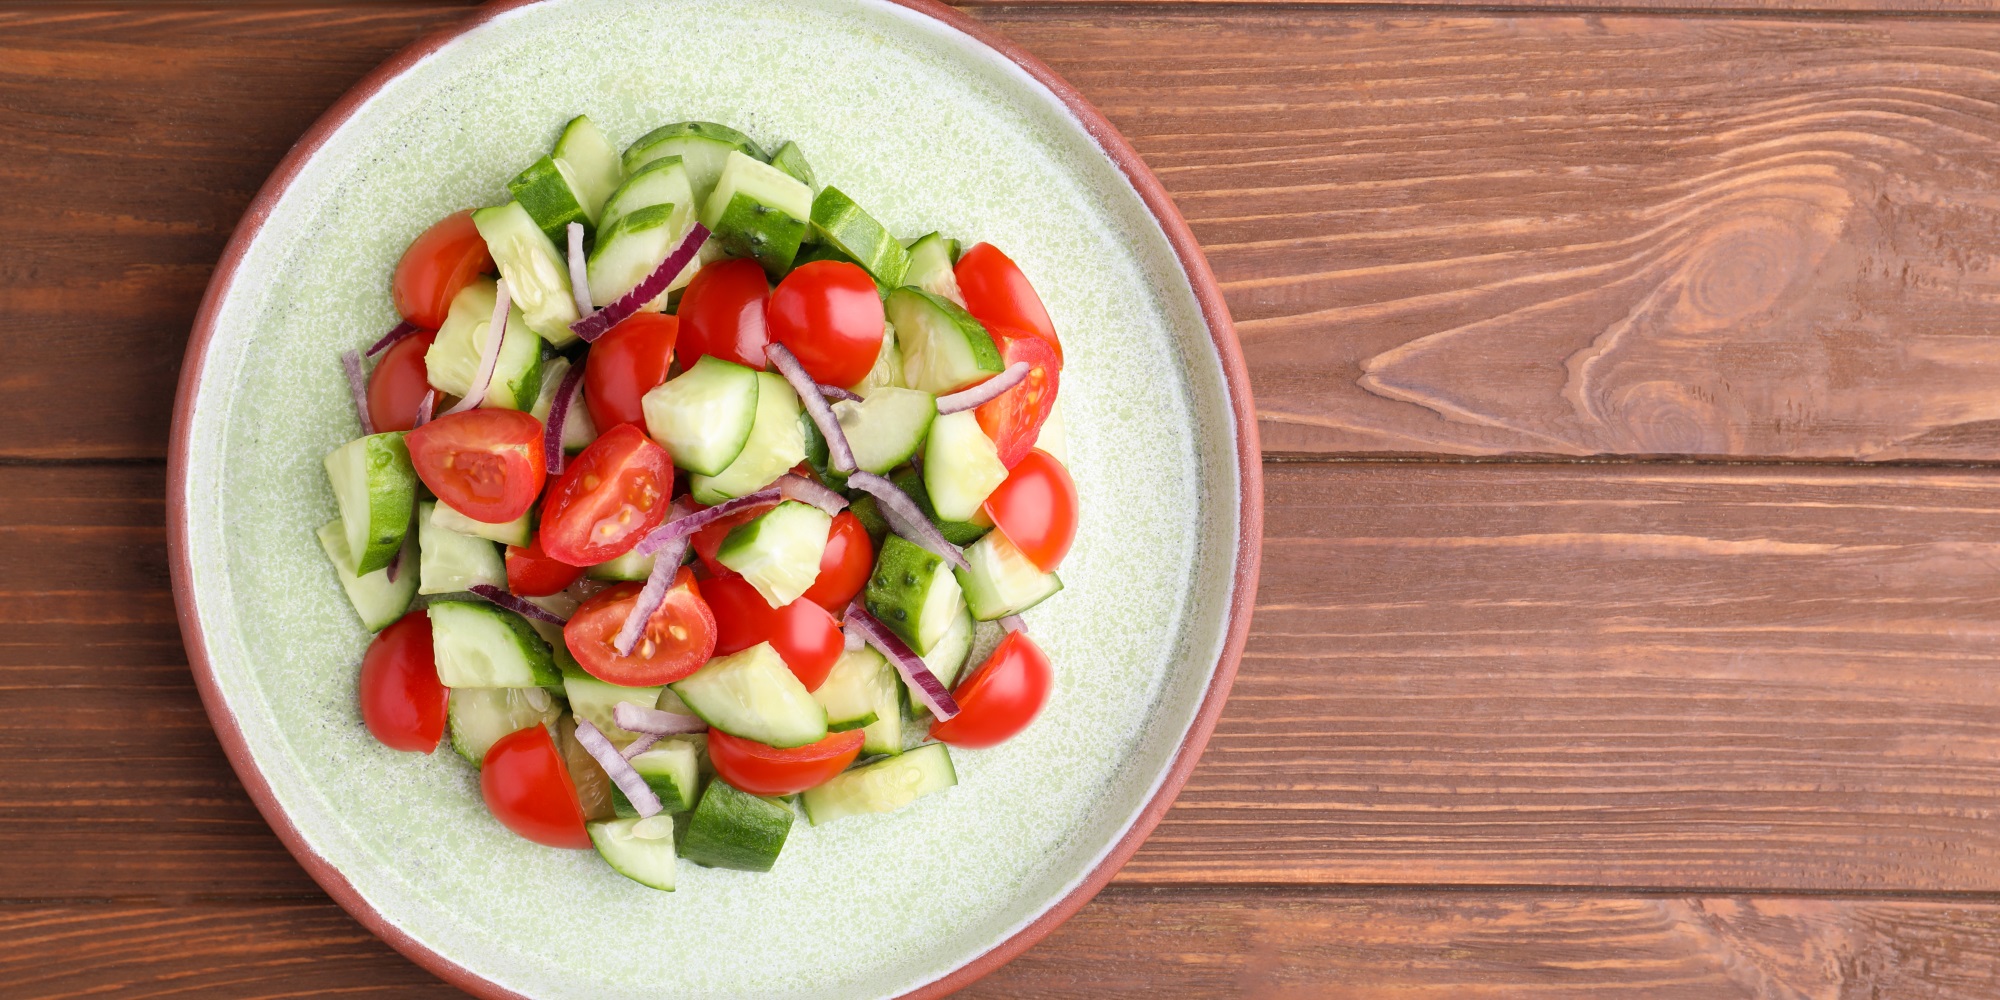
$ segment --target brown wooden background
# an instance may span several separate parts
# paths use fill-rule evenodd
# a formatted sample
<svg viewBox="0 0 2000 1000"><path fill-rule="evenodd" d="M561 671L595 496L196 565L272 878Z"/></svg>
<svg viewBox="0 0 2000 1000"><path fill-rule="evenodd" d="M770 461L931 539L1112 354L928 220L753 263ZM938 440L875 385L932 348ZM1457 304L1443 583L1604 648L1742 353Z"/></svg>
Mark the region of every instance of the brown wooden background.
<svg viewBox="0 0 2000 1000"><path fill-rule="evenodd" d="M2000 105L2000 17L1973 0L1633 0L1568 10L1531 0L1276 4L1143 2L982 4L969 10L1069 78L1133 140L1182 207L1224 284L1249 359L1268 452L1266 569L1250 649L1221 727L1178 806L1108 891L1044 943L964 995L985 998L1990 998L2000 994ZM233 223L282 152L341 91L403 43L466 12L449 3L121 3L0 5L0 603L0 997L454 996L366 933L318 892L261 821L223 760L190 683L171 608L163 547L163 456L175 373L196 302Z"/></svg>

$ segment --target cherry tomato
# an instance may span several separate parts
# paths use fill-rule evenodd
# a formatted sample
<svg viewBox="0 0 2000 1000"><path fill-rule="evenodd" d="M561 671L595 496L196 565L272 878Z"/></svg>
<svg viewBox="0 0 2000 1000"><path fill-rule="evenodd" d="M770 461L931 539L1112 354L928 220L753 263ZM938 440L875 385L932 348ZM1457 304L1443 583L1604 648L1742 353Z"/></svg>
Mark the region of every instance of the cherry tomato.
<svg viewBox="0 0 2000 1000"><path fill-rule="evenodd" d="M856 729L830 734L821 741L796 748L780 749L711 729L708 738L709 756L718 776L740 790L756 795L777 796L796 794L824 783L845 770L857 757L865 738L862 730Z"/></svg>
<svg viewBox="0 0 2000 1000"><path fill-rule="evenodd" d="M988 328L1001 327L1021 330L1047 341L1060 363L1063 353L1056 331L1041 300L1024 274L1012 260L992 245L980 243L964 251L954 267L954 275L969 312Z"/></svg>
<svg viewBox="0 0 2000 1000"><path fill-rule="evenodd" d="M1070 548L1078 526L1076 485L1067 470L1048 453L1036 448L1015 465L1004 482L985 501L985 511L1010 541L1044 572L1054 572Z"/></svg>
<svg viewBox="0 0 2000 1000"><path fill-rule="evenodd" d="M842 261L817 261L803 265L786 276L772 293L767 314L772 339L786 346L818 383L847 387L861 381L872 368L882 346L885 316L882 300L870 275L858 265Z"/></svg>
<svg viewBox="0 0 2000 1000"><path fill-rule="evenodd" d="M546 481L542 423L532 415L514 410L481 408L439 417L409 433L405 439L417 475L437 497L468 517L490 523L506 523L519 517L531 507Z"/></svg>
<svg viewBox="0 0 2000 1000"><path fill-rule="evenodd" d="M717 558L720 547L732 529L754 518L777 504L759 505L725 516L697 531L690 541L696 554L712 577L718 578L737 575L734 571L721 564Z"/></svg>
<svg viewBox="0 0 2000 1000"><path fill-rule="evenodd" d="M713 612L716 624L715 655L727 655L768 641L807 690L818 690L844 651L844 636L832 616L822 606L802 598L782 608L772 609L760 593L738 575L707 580L700 591Z"/></svg>
<svg viewBox="0 0 2000 1000"><path fill-rule="evenodd" d="M975 409L975 416L979 424L996 446L1002 463L1011 469L1029 453L1053 408L1059 387L1061 358L1046 342L1035 337L1010 335L1005 331L996 331L996 341L1005 363L1026 362L1030 367L1028 375L1014 387Z"/></svg>
<svg viewBox="0 0 2000 1000"><path fill-rule="evenodd" d="M616 325L591 346L584 372L585 400L595 427L603 431L623 423L643 424L642 398L648 391L666 381L673 360L680 321L673 316L641 311Z"/></svg>
<svg viewBox="0 0 2000 1000"><path fill-rule="evenodd" d="M448 691L439 681L435 665L430 623L422 610L409 613L377 634L364 653L358 684L361 716L371 733L384 745L397 750L431 753L438 746L445 728Z"/></svg>
<svg viewBox="0 0 2000 1000"><path fill-rule="evenodd" d="M575 566L550 558L542 548L540 536L531 538L529 547L507 545L505 555L505 567L509 592L521 597L536 597L552 595L570 586L583 572L583 568Z"/></svg>
<svg viewBox="0 0 2000 1000"><path fill-rule="evenodd" d="M546 556L574 566L588 566L607 561L625 553L663 521L667 513L674 472L669 453L646 436L635 424L620 424L591 442L566 468L549 491L542 508L540 540Z"/></svg>
<svg viewBox="0 0 2000 1000"><path fill-rule="evenodd" d="M638 582L619 583L593 596L578 608L564 628L565 646L587 673L609 683L639 688L667 684L693 673L715 653L716 622L690 569L681 568L662 604L649 620L631 655L620 655L613 644L643 587Z"/></svg>
<svg viewBox="0 0 2000 1000"><path fill-rule="evenodd" d="M764 349L770 338L765 312L771 290L762 267L748 258L728 260L704 266L689 283L676 310L681 323L680 353L686 367L705 354L761 370L766 366Z"/></svg>
<svg viewBox="0 0 2000 1000"><path fill-rule="evenodd" d="M800 598L817 604L836 615L841 614L866 584L872 571L875 555L872 542L858 518L850 512L843 511L833 518L818 574L814 582Z"/></svg>
<svg viewBox="0 0 2000 1000"><path fill-rule="evenodd" d="M483 797L494 816L515 833L533 842L557 848L589 849L593 846L584 826L585 819L572 778L548 730L538 723L505 736L494 743L484 758L480 774Z"/></svg>
<svg viewBox="0 0 2000 1000"><path fill-rule="evenodd" d="M430 391L425 355L437 335L434 331L420 331L397 342L384 353L369 375L367 393L370 418L377 432L406 431L413 428L420 403Z"/></svg>
<svg viewBox="0 0 2000 1000"><path fill-rule="evenodd" d="M474 226L470 209L446 217L424 232L408 247L395 268L392 284L392 297L398 313L411 324L434 331L444 324L452 299L478 276L493 270L494 265L485 242Z"/></svg>
<svg viewBox="0 0 2000 1000"><path fill-rule="evenodd" d="M1044 705L1053 682L1053 670L1045 654L1024 632L1010 632L982 665L958 684L952 694L961 712L950 720L932 722L929 735L936 740L965 748L987 748L1006 741L1027 727Z"/></svg>

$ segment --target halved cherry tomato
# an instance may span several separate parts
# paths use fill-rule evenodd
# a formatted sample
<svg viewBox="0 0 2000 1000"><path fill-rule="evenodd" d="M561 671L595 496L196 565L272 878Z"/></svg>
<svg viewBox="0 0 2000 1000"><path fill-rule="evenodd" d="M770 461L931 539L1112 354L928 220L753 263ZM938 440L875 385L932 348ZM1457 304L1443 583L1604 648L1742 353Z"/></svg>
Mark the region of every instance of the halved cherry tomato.
<svg viewBox="0 0 2000 1000"><path fill-rule="evenodd" d="M667 380L681 323L673 316L640 311L616 325L590 346L584 373L585 400L595 427L602 431L624 423L643 424L642 396Z"/></svg>
<svg viewBox="0 0 2000 1000"><path fill-rule="evenodd" d="M1078 499L1075 484L1067 469L1045 451L1033 449L1011 469L1007 479L989 495L983 507L1006 537L1044 572L1054 572L1073 542L1078 522Z"/></svg>
<svg viewBox="0 0 2000 1000"><path fill-rule="evenodd" d="M435 331L421 331L406 337L390 347L376 364L368 378L367 395L370 418L377 432L406 431L414 428L416 415L423 397L432 391L427 379L426 353L436 337Z"/></svg>
<svg viewBox="0 0 2000 1000"><path fill-rule="evenodd" d="M753 519L777 504L755 506L721 518L698 530L691 539L691 545L712 578L738 575L734 571L721 564L717 558L720 547L731 530L737 526Z"/></svg>
<svg viewBox="0 0 2000 1000"><path fill-rule="evenodd" d="M358 684L361 715L370 732L385 745L397 750L429 753L438 747L445 728L448 692L437 677L429 619L422 610L409 613L377 634L364 653Z"/></svg>
<svg viewBox="0 0 2000 1000"><path fill-rule="evenodd" d="M1004 363L1026 362L1030 365L1029 374L1018 384L974 410L977 422L997 447L1001 462L1011 469L1033 448L1040 430L1053 408L1060 382L1060 357L1047 342L1033 336L1013 335L1003 330L994 330Z"/></svg>
<svg viewBox="0 0 2000 1000"><path fill-rule="evenodd" d="M767 313L771 339L786 346L818 383L848 387L862 380L872 368L881 349L885 318L882 300L870 275L858 265L842 261L815 261L795 269L780 282L771 297Z"/></svg>
<svg viewBox="0 0 2000 1000"><path fill-rule="evenodd" d="M844 651L844 636L832 616L822 606L802 598L781 608L772 609L759 592L740 576L712 578L703 585L701 593L713 612L716 623L715 655L727 655L768 641L801 683L810 691L820 687Z"/></svg>
<svg viewBox="0 0 2000 1000"><path fill-rule="evenodd" d="M570 586L584 571L582 567L574 566L549 557L545 552L538 535L531 539L528 547L507 545L505 553L505 566L509 593L525 597L536 597L552 595Z"/></svg>
<svg viewBox="0 0 2000 1000"><path fill-rule="evenodd" d="M775 796L796 794L824 783L846 769L857 757L865 738L863 731L858 729L833 733L818 742L794 748L780 749L711 729L708 738L709 756L718 776L740 790L756 795Z"/></svg>
<svg viewBox="0 0 2000 1000"><path fill-rule="evenodd" d="M418 478L441 500L468 517L490 523L508 523L527 511L541 492L546 476L542 423L530 414L506 409L479 408L434 419L410 432L405 439Z"/></svg>
<svg viewBox="0 0 2000 1000"><path fill-rule="evenodd" d="M1044 305L1025 275L1013 261L991 244L980 243L964 251L954 267L954 274L969 313L990 329L996 327L1018 329L1047 341L1059 362L1063 355L1057 333Z"/></svg>
<svg viewBox="0 0 2000 1000"><path fill-rule="evenodd" d="M840 615L866 584L872 572L875 555L872 542L858 518L850 512L844 510L833 518L815 582L800 598L815 603L836 615Z"/></svg>
<svg viewBox="0 0 2000 1000"><path fill-rule="evenodd" d="M443 325L453 298L475 278L495 267L485 242L473 224L470 209L449 216L430 227L410 245L397 263L392 282L392 297L398 313L411 324L434 331Z"/></svg>
<svg viewBox="0 0 2000 1000"><path fill-rule="evenodd" d="M609 683L642 688L674 682L694 672L714 654L717 624L690 569L681 568L660 608L651 616L631 655L620 655L613 644L643 587L637 582L619 583L591 597L577 609L564 628L565 646L587 673Z"/></svg>
<svg viewBox="0 0 2000 1000"><path fill-rule="evenodd" d="M986 748L1002 743L1027 727L1044 705L1053 682L1053 670L1045 654L1024 632L1010 632L982 665L957 685L952 694L961 712L950 720L932 722L930 736L939 741L966 748Z"/></svg>
<svg viewBox="0 0 2000 1000"><path fill-rule="evenodd" d="M542 506L540 540L547 556L574 566L590 566L622 555L661 523L667 514L674 473L670 455L634 424L619 424L593 441L566 468L549 491Z"/></svg>
<svg viewBox="0 0 2000 1000"><path fill-rule="evenodd" d="M584 826L585 818L570 774L548 730L538 723L499 738L485 755L480 774L483 797L494 816L515 833L533 842L557 848L589 849L593 846Z"/></svg>
<svg viewBox="0 0 2000 1000"><path fill-rule="evenodd" d="M710 355L760 370L766 366L764 350L770 338L766 317L770 288L762 266L749 258L727 260L702 267L688 285L676 310L681 323L680 355L689 367L699 356Z"/></svg>

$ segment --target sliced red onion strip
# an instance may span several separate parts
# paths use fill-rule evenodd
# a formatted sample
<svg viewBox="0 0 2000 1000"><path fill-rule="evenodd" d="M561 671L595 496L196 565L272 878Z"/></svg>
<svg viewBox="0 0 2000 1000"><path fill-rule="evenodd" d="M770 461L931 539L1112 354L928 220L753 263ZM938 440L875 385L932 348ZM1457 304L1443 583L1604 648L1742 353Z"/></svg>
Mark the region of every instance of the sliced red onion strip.
<svg viewBox="0 0 2000 1000"><path fill-rule="evenodd" d="M601 731L587 719L577 718L575 735L578 743L602 766L611 780L626 796L640 817L649 817L662 811L663 805L651 788Z"/></svg>
<svg viewBox="0 0 2000 1000"><path fill-rule="evenodd" d="M376 434L371 417L367 394L368 383L359 352L350 349L341 355L342 364L346 374L360 427L364 436Z"/></svg>
<svg viewBox="0 0 2000 1000"><path fill-rule="evenodd" d="M641 733L634 741L626 746L619 754L628 761L651 748L661 738L657 734Z"/></svg>
<svg viewBox="0 0 2000 1000"><path fill-rule="evenodd" d="M489 325L486 343L482 346L480 366L466 395L442 415L449 415L477 408L485 397L496 369L498 357L505 334L511 306L510 290L503 278L496 284L496 299L494 311Z"/></svg>
<svg viewBox="0 0 2000 1000"><path fill-rule="evenodd" d="M371 358L375 356L406 337L422 331L423 329L405 320L399 322L386 334L364 352L365 356Z"/></svg>
<svg viewBox="0 0 2000 1000"><path fill-rule="evenodd" d="M969 565L958 548L949 542L909 496L885 477L868 472L857 472L848 478L849 485L868 492L877 499L880 512L896 534L945 559L957 568L969 569Z"/></svg>
<svg viewBox="0 0 2000 1000"><path fill-rule="evenodd" d="M768 488L745 496L729 500L715 506L678 517L672 517L636 545L634 551L641 555L654 554L673 541L686 538L707 525L745 509L782 500L784 496L778 488Z"/></svg>
<svg viewBox="0 0 2000 1000"><path fill-rule="evenodd" d="M544 447L547 475L553 477L562 472L566 462L566 455L563 443L563 432L567 417L575 399L580 394L580 387L585 365L580 360L570 366L552 399L545 429Z"/></svg>
<svg viewBox="0 0 2000 1000"><path fill-rule="evenodd" d="M838 401L845 401L858 402L863 398L858 394L843 388L822 384L816 384L817 389L822 398Z"/></svg>
<svg viewBox="0 0 2000 1000"><path fill-rule="evenodd" d="M852 472L857 468L849 442L820 389L789 349L773 341L765 347L766 358L791 386L826 442L829 450L829 464L835 471Z"/></svg>
<svg viewBox="0 0 2000 1000"><path fill-rule="evenodd" d="M1026 632L1026 622L1018 615L1009 615L1001 618L997 621L1007 633Z"/></svg>
<svg viewBox="0 0 2000 1000"><path fill-rule="evenodd" d="M567 619L493 585L487 584L475 584L468 588L470 592L498 606L514 612L528 618L559 625L567 624Z"/></svg>
<svg viewBox="0 0 2000 1000"><path fill-rule="evenodd" d="M620 702L614 708L614 720L619 727L632 732L650 734L657 736L697 733L706 732L708 724L696 716L666 711L630 702Z"/></svg>
<svg viewBox="0 0 2000 1000"><path fill-rule="evenodd" d="M587 271L583 248L584 229L580 222L571 222L567 224L568 267L574 300L581 316L588 315L593 311L588 284Z"/></svg>
<svg viewBox="0 0 2000 1000"><path fill-rule="evenodd" d="M847 608L846 619L848 627L858 629L865 639L894 664L915 697L926 706L939 721L948 720L960 712L959 707L949 692L918 655L882 623L873 617L857 603Z"/></svg>
<svg viewBox="0 0 2000 1000"><path fill-rule="evenodd" d="M974 408L992 400L1017 385L1027 377L1030 367L1026 362L1014 362L1001 373L973 387L937 399L937 410L940 415L955 413Z"/></svg>
<svg viewBox="0 0 2000 1000"><path fill-rule="evenodd" d="M440 394L437 390L433 389L426 392L420 403L413 424L413 428L422 426L431 421L437 400Z"/></svg>
<svg viewBox="0 0 2000 1000"><path fill-rule="evenodd" d="M687 535L674 539L653 553L656 560L646 582L615 639L614 647L621 656L630 655L637 646L649 620L663 604L691 541Z"/></svg>
<svg viewBox="0 0 2000 1000"><path fill-rule="evenodd" d="M781 495L786 499L799 501L815 506L830 516L838 513L849 505L847 499L835 490L792 472L780 478L776 484Z"/></svg>
<svg viewBox="0 0 2000 1000"><path fill-rule="evenodd" d="M586 342L593 342L618 323L629 317L662 293L692 260L709 235L709 229L697 222L679 244L653 272L632 289L605 307L585 315L571 324L571 330Z"/></svg>

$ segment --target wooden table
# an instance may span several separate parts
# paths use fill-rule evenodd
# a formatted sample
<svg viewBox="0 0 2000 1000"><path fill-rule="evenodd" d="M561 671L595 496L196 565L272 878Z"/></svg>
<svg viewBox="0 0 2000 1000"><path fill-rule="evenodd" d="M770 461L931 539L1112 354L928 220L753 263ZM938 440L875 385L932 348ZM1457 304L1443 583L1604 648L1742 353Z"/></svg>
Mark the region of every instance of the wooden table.
<svg viewBox="0 0 2000 1000"><path fill-rule="evenodd" d="M2000 165L2000 21L1967 0L1674 0L1566 11L1528 0L1384 5L1130 2L978 6L971 11L1063 73L1125 131L1179 202L1223 281L1249 359L1268 457L1266 566L1250 649L1220 729L1178 805L1112 887L1046 942L964 995L981 997L1992 998L2000 977ZM116 3L0 7L0 427L0 997L449 996L454 992L377 942L324 897L269 832L225 764L191 686L167 588L161 504L169 398L196 301L237 215L290 142L352 81L413 36L466 14L450 3Z"/></svg>

